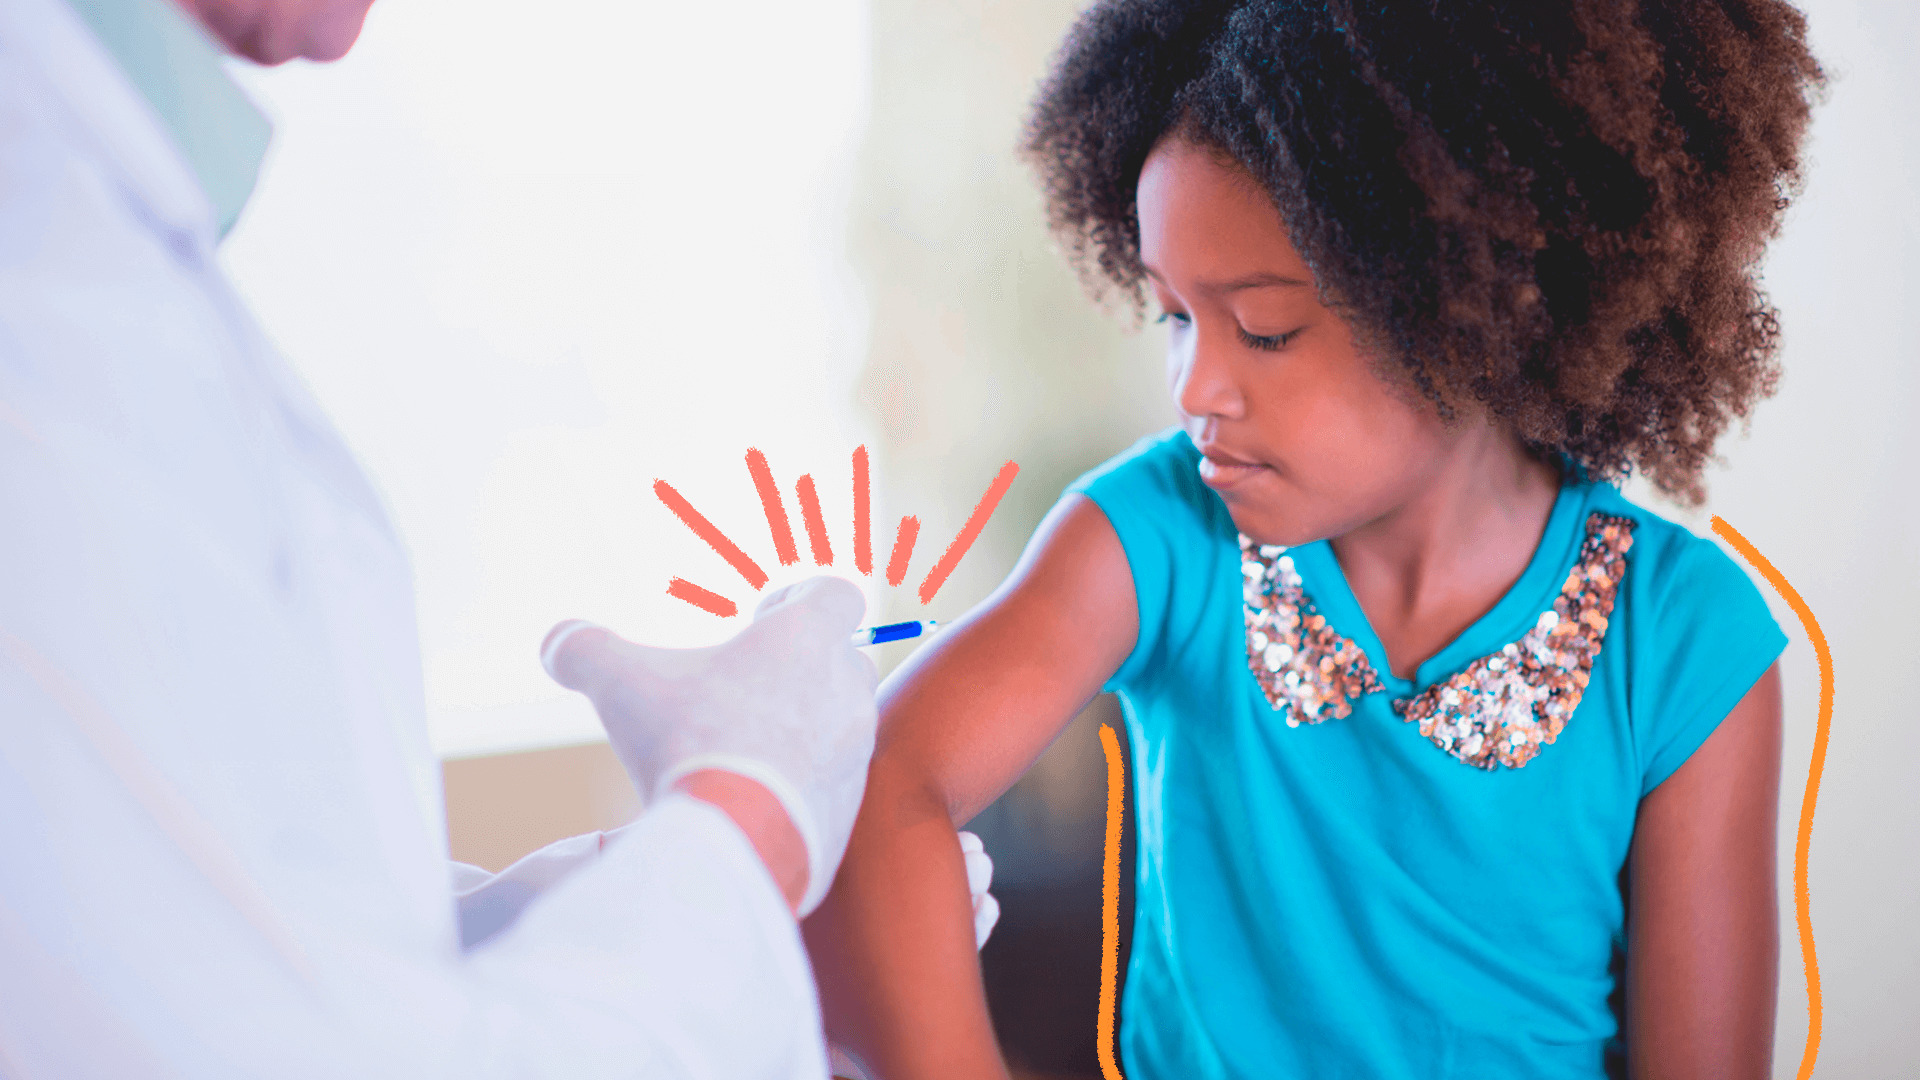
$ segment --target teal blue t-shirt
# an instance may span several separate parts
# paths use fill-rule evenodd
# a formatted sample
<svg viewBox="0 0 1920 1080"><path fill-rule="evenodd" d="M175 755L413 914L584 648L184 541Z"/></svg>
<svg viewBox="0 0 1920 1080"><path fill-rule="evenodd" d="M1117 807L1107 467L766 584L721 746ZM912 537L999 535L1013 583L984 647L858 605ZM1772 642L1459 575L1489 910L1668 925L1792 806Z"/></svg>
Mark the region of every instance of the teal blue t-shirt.
<svg viewBox="0 0 1920 1080"><path fill-rule="evenodd" d="M1787 641L1746 573L1713 544L1626 501L1610 484L1570 483L1561 489L1536 553L1516 585L1482 618L1405 680L1396 677L1325 541L1288 549L1306 592L1333 628L1363 649L1385 688L1355 700L1352 715L1289 728L1248 670L1238 535L1221 500L1199 480L1195 447L1178 431L1146 440L1073 484L1104 511L1125 549L1139 605L1138 644L1107 686L1121 698L1134 762L1138 862L1135 923L1119 1041L1130 1080L1260 1077L1502 1080L1604 1077L1619 1070L1618 998L1624 953L1623 876L1639 800L1683 764L1776 659ZM1522 637L1550 607L1575 564L1591 512L1633 519L1633 541L1584 693L1559 736L1522 767L1481 770L1449 756L1390 707Z"/></svg>

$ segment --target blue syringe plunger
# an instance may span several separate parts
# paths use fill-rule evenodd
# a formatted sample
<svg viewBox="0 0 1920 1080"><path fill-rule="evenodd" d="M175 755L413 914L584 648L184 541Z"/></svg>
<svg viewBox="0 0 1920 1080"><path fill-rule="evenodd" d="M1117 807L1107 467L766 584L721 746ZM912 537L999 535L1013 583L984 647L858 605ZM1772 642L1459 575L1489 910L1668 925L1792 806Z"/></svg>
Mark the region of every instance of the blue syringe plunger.
<svg viewBox="0 0 1920 1080"><path fill-rule="evenodd" d="M859 629L853 635L852 643L857 647L911 639L930 632L939 624L933 620L914 620Z"/></svg>

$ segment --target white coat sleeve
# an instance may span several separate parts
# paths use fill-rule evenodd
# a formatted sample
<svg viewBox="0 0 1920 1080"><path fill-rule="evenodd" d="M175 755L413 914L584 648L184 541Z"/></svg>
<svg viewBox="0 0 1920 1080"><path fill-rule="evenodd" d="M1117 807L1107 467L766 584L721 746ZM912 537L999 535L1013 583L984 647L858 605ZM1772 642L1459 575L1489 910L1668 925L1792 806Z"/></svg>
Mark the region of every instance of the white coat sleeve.
<svg viewBox="0 0 1920 1080"><path fill-rule="evenodd" d="M521 858L497 873L456 861L450 865L462 946L470 948L486 941L517 920L527 906L569 874L597 860L612 834L598 831L557 840Z"/></svg>
<svg viewBox="0 0 1920 1080"><path fill-rule="evenodd" d="M564 1077L817 1078L826 1074L817 1003L795 921L747 840L720 811L684 796L662 800L590 863L563 877L505 931L471 952L460 948L440 834L414 793L418 708L384 709L381 702L417 674L404 589L391 595L389 623L362 613L360 592L390 593L380 574L334 576L319 557L289 558L294 577L318 574L313 607L258 602L233 560L246 552L181 512L201 493L176 486L88 428L45 408L22 409L21 355L0 344L0 413L28 420L0 429L0 645L0 1075L9 1080L100 1077ZM383 545L357 548L348 532L328 535L327 551L370 559Z"/></svg>
<svg viewBox="0 0 1920 1080"><path fill-rule="evenodd" d="M811 976L793 917L753 848L725 814L706 803L680 793L664 799L609 842L598 863L557 883L505 931L470 954L480 980L536 1006L521 1011L522 1030L490 1032L504 1046L544 1043L584 1062L644 1059L631 1056L637 1047L657 1068L639 1068L637 1075L732 1077L783 1073L799 1064L802 1075L824 1076L826 1067ZM607 999L626 1002L629 1025L609 1024L594 1006ZM608 918L621 908L635 912L631 919Z"/></svg>
<svg viewBox="0 0 1920 1080"><path fill-rule="evenodd" d="M663 800L608 842L602 854L546 891L515 924L470 952L405 933L394 912L363 912L349 890L338 892L342 910L282 906L234 851L245 839L228 836L172 785L117 731L96 728L85 695L49 694L30 644L0 637L0 701L7 703L0 747L0 1075L12 1080L79 1077L578 1077L819 1078L826 1070L812 983L794 920L747 840L720 810L681 794Z"/></svg>

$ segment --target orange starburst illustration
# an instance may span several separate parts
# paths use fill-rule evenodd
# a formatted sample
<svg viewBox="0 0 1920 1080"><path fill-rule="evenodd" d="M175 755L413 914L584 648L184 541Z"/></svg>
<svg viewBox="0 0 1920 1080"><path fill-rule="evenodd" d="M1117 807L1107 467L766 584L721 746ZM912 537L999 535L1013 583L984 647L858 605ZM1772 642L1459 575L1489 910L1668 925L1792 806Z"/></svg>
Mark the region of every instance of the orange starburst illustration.
<svg viewBox="0 0 1920 1080"><path fill-rule="evenodd" d="M929 604L977 539L1018 472L1018 465L1009 460L1001 467L959 531L929 571L916 592L921 605ZM655 481L654 492L668 510L728 563L757 592L770 581L766 571L664 479ZM767 521L776 557L781 566L798 564L800 556L784 500L764 452L751 447L744 458ZM855 567L862 575L873 575L869 453L863 444L852 454L853 544ZM809 550L816 566L831 566L833 553L813 476L801 475L794 486ZM889 585L899 586L906 578L920 529L920 519L910 515L901 517L884 574ZM666 590L668 595L725 619L739 614L739 606L727 597L679 577L673 577Z"/></svg>

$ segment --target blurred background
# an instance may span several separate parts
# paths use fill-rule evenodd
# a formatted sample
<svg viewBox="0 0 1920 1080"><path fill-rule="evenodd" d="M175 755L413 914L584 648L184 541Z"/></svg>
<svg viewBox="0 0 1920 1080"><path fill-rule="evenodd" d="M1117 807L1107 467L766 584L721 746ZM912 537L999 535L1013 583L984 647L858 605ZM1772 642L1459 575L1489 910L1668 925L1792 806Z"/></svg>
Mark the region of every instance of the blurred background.
<svg viewBox="0 0 1920 1080"><path fill-rule="evenodd" d="M494 869L554 838L626 821L636 806L588 707L547 683L533 653L548 626L577 615L663 645L711 643L735 626L664 595L679 575L751 607L751 590L652 497L652 482L665 478L771 571L774 550L741 455L764 449L788 501L802 472L817 480L840 572L851 568L849 453L863 443L874 453L874 557L883 564L899 516L919 516L922 539L903 588L864 577L874 616L954 618L995 586L1064 484L1170 419L1157 333L1089 303L1045 234L1038 192L1014 153L1027 100L1079 4L1060 0L829 0L701 5L379 0L358 49L339 65L236 70L278 128L258 195L224 249L231 274L382 485L415 563L433 740L443 757L454 855ZM1911 720L1920 673L1920 486L1912 478L1920 388L1920 140L1909 110L1920 83L1905 54L1920 38L1920 8L1895 0L1816 0L1805 5L1834 87L1815 120L1809 183L1766 267L1788 340L1781 390L1725 448L1705 512L1664 511L1701 530L1715 512L1744 532L1808 599L1831 641L1838 676L1832 739L1814 836L1811 889L1825 1006L1819 1076L1908 1075L1920 1061L1920 729ZM995 859L1004 919L984 955L996 1021L1011 1059L1031 1076L1094 1076L1103 765L1096 729L1118 713L1104 698L1074 723L1027 777L974 823ZM1795 640L1784 661L1788 724L1780 857L1783 957L1776 1076L1796 1075L1808 1017L1790 901L1793 841L1813 740L1819 681L1812 650L1783 604L1775 612ZM929 608L911 593L1004 461L1022 471L979 543Z"/></svg>

